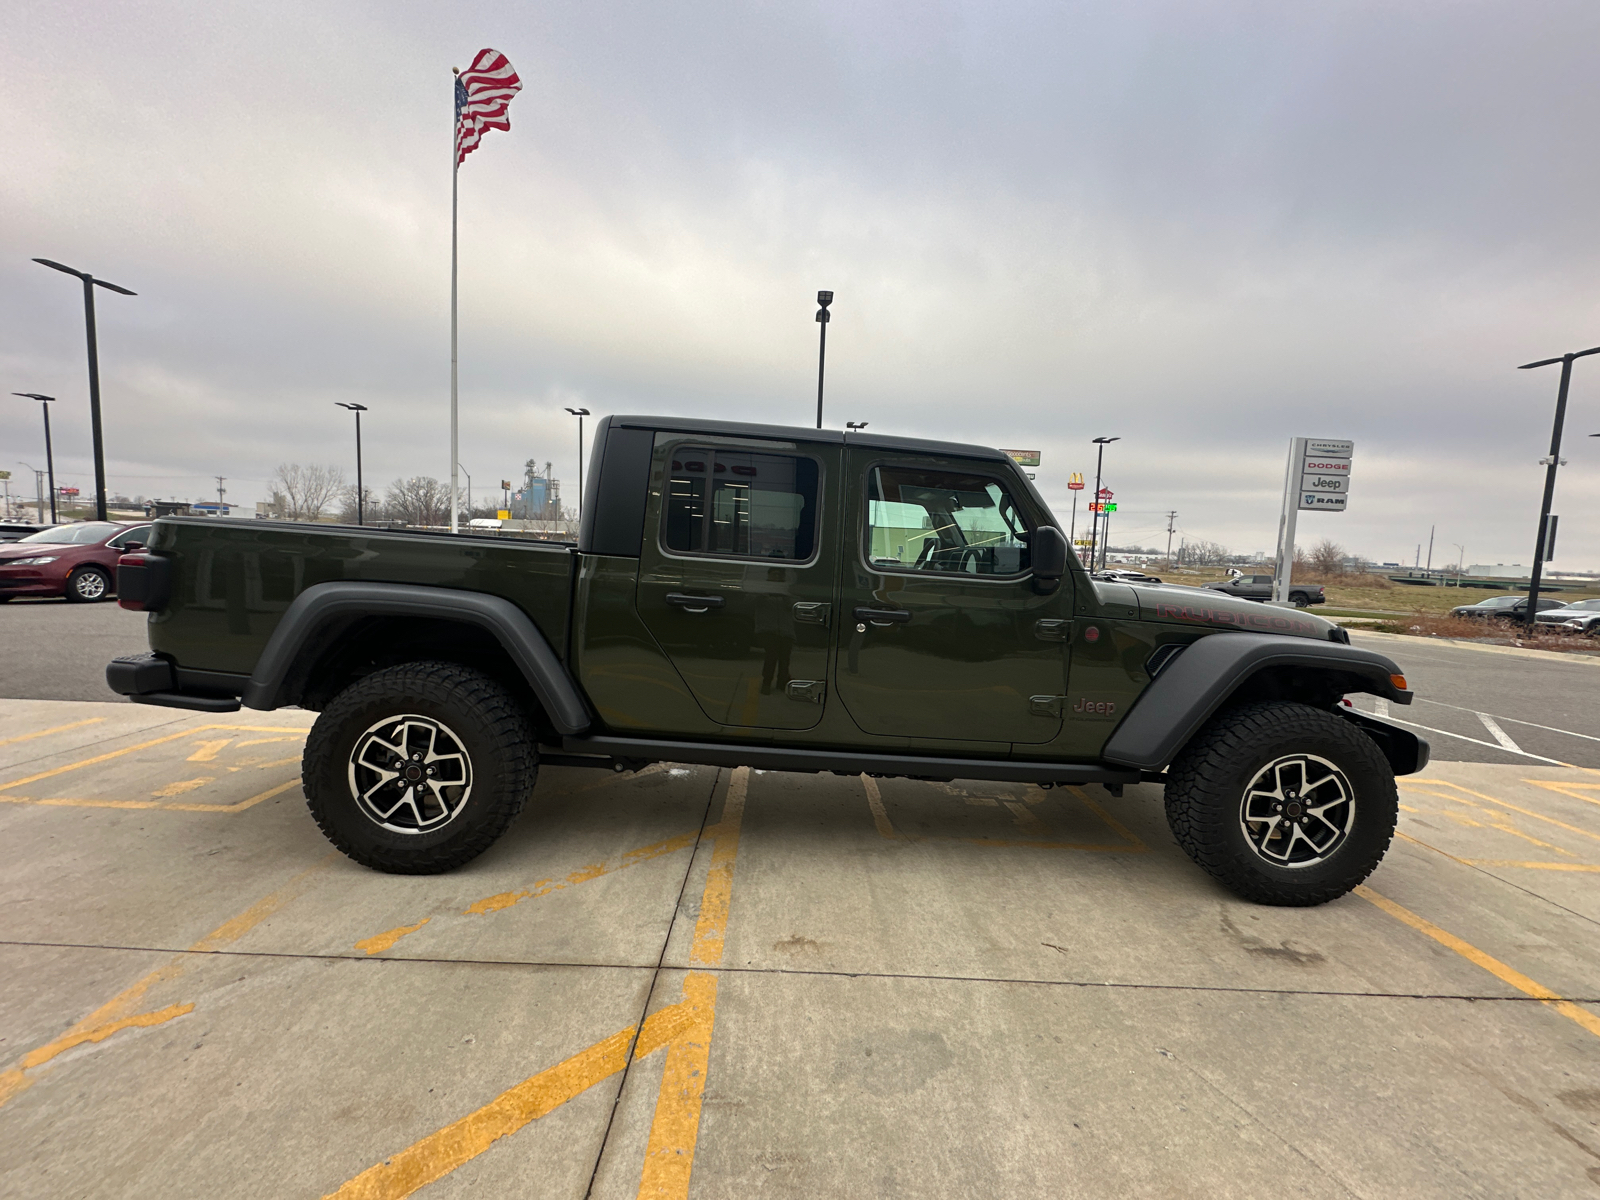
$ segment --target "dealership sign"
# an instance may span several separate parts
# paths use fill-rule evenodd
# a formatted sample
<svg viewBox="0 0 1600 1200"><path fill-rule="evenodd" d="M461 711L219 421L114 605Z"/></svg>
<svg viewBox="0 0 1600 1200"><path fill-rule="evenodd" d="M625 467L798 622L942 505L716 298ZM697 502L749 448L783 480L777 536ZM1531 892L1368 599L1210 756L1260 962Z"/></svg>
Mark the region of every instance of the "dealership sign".
<svg viewBox="0 0 1600 1200"><path fill-rule="evenodd" d="M1299 449L1297 465L1299 480L1297 508L1301 510L1331 511L1340 512L1345 510L1349 490L1353 442L1304 438L1295 440Z"/></svg>

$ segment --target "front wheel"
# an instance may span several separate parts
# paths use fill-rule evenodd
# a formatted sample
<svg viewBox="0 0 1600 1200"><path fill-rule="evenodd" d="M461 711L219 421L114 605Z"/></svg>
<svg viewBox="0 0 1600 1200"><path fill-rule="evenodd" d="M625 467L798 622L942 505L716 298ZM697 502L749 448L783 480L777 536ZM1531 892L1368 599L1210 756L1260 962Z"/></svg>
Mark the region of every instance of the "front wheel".
<svg viewBox="0 0 1600 1200"><path fill-rule="evenodd" d="M509 827L530 794L537 774L536 742L526 714L505 687L480 672L448 662L418 662L384 669L362 679L338 694L320 715L307 740L301 769L309 810L328 839L349 857L376 870L400 874L431 874L449 871L479 856Z"/></svg>
<svg viewBox="0 0 1600 1200"><path fill-rule="evenodd" d="M1398 799L1392 769L1373 740L1353 724L1328 711L1297 703L1275 701L1224 711L1207 724L1169 767L1165 798L1169 824L1177 841L1195 862L1240 897L1261 904L1310 907L1340 897L1362 882L1377 867L1389 845L1397 823Z"/></svg>

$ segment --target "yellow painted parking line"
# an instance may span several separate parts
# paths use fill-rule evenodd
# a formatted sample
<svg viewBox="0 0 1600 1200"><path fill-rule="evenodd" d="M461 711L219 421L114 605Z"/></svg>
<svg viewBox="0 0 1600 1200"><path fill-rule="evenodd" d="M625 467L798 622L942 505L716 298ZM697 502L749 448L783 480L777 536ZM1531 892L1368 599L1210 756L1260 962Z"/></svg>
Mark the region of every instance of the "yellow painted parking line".
<svg viewBox="0 0 1600 1200"><path fill-rule="evenodd" d="M430 922L431 918L425 918L412 925L395 928L354 943L354 948L362 950L370 956L389 949L402 937L417 931Z"/></svg>
<svg viewBox="0 0 1600 1200"><path fill-rule="evenodd" d="M1540 1001L1581 1026L1595 1036L1600 1037L1600 1017L1590 1012L1453 934L1364 885L1358 885L1354 892L1388 914L1450 949L1468 961L1492 974L1514 988Z"/></svg>
<svg viewBox="0 0 1600 1200"><path fill-rule="evenodd" d="M1495 860L1474 858L1460 860L1468 864L1481 867L1514 868L1589 873L1600 873L1600 865L1594 864L1530 861Z"/></svg>
<svg viewBox="0 0 1600 1200"><path fill-rule="evenodd" d="M868 805L873 817L876 829L880 836L889 840L895 840L898 836L888 817L877 781L870 776L862 775L861 777L867 799Z"/></svg>
<svg viewBox="0 0 1600 1200"><path fill-rule="evenodd" d="M716 999L716 976L692 970L684 976L684 999L522 1081L479 1108L352 1178L323 1200L402 1200L487 1151L496 1140L514 1133L642 1058L663 1048L669 1050L647 1148L639 1195L676 1200L686 1199L705 1086ZM720 822L704 831L715 839L694 942L693 958L710 965L720 962L749 769L739 768L732 772Z"/></svg>
<svg viewBox="0 0 1600 1200"><path fill-rule="evenodd" d="M1582 791L1600 790L1600 784L1570 783L1562 781L1536 780L1530 779L1523 782L1547 789L1590 804L1600 805L1600 797L1581 794Z"/></svg>
<svg viewBox="0 0 1600 1200"><path fill-rule="evenodd" d="M100 717L87 719L31 733L8 738L0 739L0 747L36 739L102 722L107 718Z"/></svg>
<svg viewBox="0 0 1600 1200"><path fill-rule="evenodd" d="M1600 841L1600 833L1596 833L1477 791L1441 781L1431 781L1429 787L1449 787L1515 812L1594 840ZM1482 812L1481 806L1473 805L1457 796L1447 793L1432 791L1418 785L1400 784L1401 788L1468 805Z"/></svg>
<svg viewBox="0 0 1600 1200"><path fill-rule="evenodd" d="M36 798L0 795L0 803L14 803L53 807L81 807L132 810L147 810L204 813L236 814L274 797L293 787L300 785L301 780L297 777L234 804L176 803L156 800L144 801L108 800L85 798Z"/></svg>
<svg viewBox="0 0 1600 1200"><path fill-rule="evenodd" d="M527 899L536 898L625 869L629 867L685 848L693 844L699 836L697 832L688 832L627 852L614 864L603 862L583 867L560 880L545 879L531 885L527 890L502 892L479 900L464 909L464 915L484 915L510 907Z"/></svg>
<svg viewBox="0 0 1600 1200"><path fill-rule="evenodd" d="M193 1006L176 1005L151 1013L126 1015L153 986L181 975L194 961L186 955L175 957L130 985L65 1031L60 1037L30 1052L17 1066L0 1073L0 1107L35 1082L27 1072L71 1047L88 1042L98 1042L127 1027L148 1027L192 1010ZM241 913L211 931L188 948L190 953L214 952L235 941L304 892L313 877L341 856L335 850Z"/></svg>
<svg viewBox="0 0 1600 1200"><path fill-rule="evenodd" d="M214 760L220 750L228 746L233 741L232 737L223 739L203 741L196 751L190 755L186 761L195 762L206 762Z"/></svg>
<svg viewBox="0 0 1600 1200"><path fill-rule="evenodd" d="M226 729L242 732L288 733L304 735L309 731L280 727L232 726L213 724L206 724L150 740L125 748L87 758L0 785L1 792L110 760L145 749L212 730Z"/></svg>
<svg viewBox="0 0 1600 1200"><path fill-rule="evenodd" d="M725 930L730 911L733 870L739 844L742 817L748 786L749 770L746 766L732 770L721 822L705 832L714 836L712 859L702 899L690 956L691 962L701 965L715 965L722 960Z"/></svg>

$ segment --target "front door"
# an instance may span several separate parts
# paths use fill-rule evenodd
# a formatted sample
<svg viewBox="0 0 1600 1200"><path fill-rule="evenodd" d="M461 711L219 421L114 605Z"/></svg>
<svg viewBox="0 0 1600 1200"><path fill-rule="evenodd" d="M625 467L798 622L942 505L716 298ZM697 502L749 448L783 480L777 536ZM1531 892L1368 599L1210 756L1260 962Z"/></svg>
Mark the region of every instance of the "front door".
<svg viewBox="0 0 1600 1200"><path fill-rule="evenodd" d="M861 448L852 451L846 486L853 494L846 532L838 620L837 687L841 701L861 730L882 735L1007 743L1044 743L1061 729L1071 604L1070 575L1052 595L1038 595L1029 568L1028 537L1049 514L1029 512L1009 474L997 465L957 459L895 461Z"/></svg>
<svg viewBox="0 0 1600 1200"><path fill-rule="evenodd" d="M823 502L827 458L837 462L836 449L735 439L692 439L658 434L652 476L654 528L645 530L637 597L639 614L686 684L707 719L728 726L806 729L820 722L826 701L837 556L837 521L828 521Z"/></svg>

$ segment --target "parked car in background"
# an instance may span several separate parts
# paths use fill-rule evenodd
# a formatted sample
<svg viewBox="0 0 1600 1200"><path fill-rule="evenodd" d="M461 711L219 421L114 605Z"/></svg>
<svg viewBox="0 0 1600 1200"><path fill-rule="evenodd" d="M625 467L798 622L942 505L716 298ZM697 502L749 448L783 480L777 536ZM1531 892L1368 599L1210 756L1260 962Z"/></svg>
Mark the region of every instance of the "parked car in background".
<svg viewBox="0 0 1600 1200"><path fill-rule="evenodd" d="M1600 611L1591 611L1565 621L1554 627L1559 631L1595 637L1600 637Z"/></svg>
<svg viewBox="0 0 1600 1200"><path fill-rule="evenodd" d="M50 526L26 522L12 521L0 522L0 543L6 543L15 541L49 527Z"/></svg>
<svg viewBox="0 0 1600 1200"><path fill-rule="evenodd" d="M1236 574L1228 579L1205 584L1204 588L1223 592L1229 595L1262 602L1272 599L1274 577L1270 575L1252 575ZM1290 592L1287 598L1298 608L1325 603L1326 599L1323 586L1291 582Z"/></svg>
<svg viewBox="0 0 1600 1200"><path fill-rule="evenodd" d="M1091 573L1092 578L1112 582L1135 583L1161 583L1162 579L1137 570L1121 568L1112 568Z"/></svg>
<svg viewBox="0 0 1600 1200"><path fill-rule="evenodd" d="M151 526L147 522L132 525L107 522L87 522L57 526L34 533L0 547L0 603L19 597L64 597L71 602L92 602L106 599L113 593L118 559L122 553L144 547Z"/></svg>
<svg viewBox="0 0 1600 1200"><path fill-rule="evenodd" d="M1575 619L1581 620L1587 617L1600 617L1600 598L1563 602L1559 607L1546 609L1542 603L1535 619L1539 625L1560 625Z"/></svg>
<svg viewBox="0 0 1600 1200"><path fill-rule="evenodd" d="M1526 619L1528 597L1524 596L1502 595L1489 598L1471 605L1458 606L1450 610L1450 615L1458 618L1491 620L1503 622L1520 622ZM1564 602L1541 597L1538 603L1538 614L1550 609L1565 607Z"/></svg>

